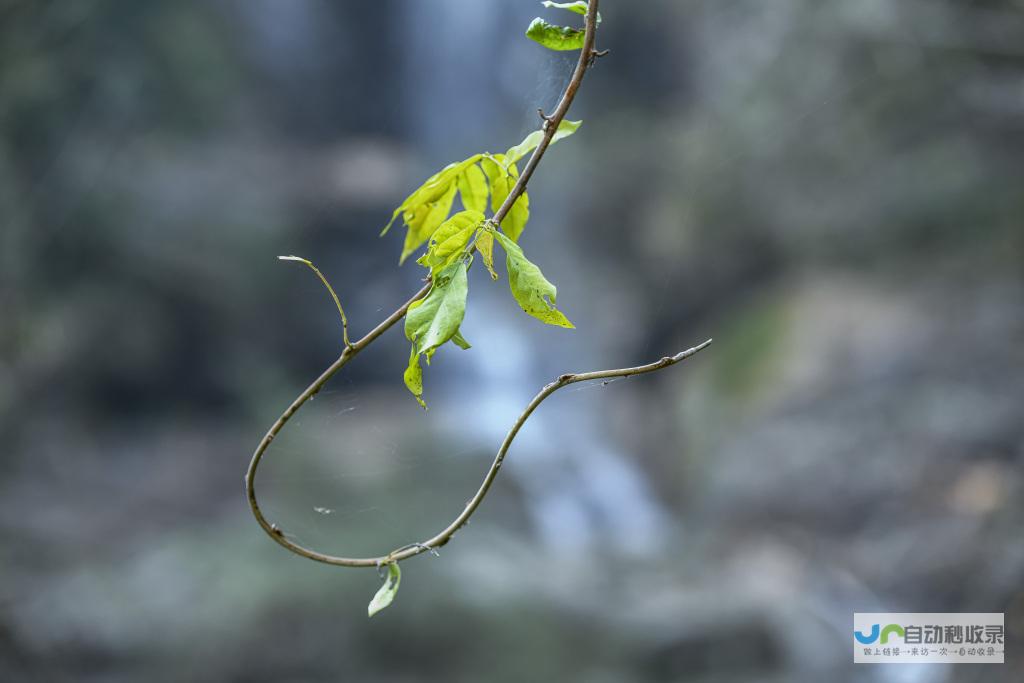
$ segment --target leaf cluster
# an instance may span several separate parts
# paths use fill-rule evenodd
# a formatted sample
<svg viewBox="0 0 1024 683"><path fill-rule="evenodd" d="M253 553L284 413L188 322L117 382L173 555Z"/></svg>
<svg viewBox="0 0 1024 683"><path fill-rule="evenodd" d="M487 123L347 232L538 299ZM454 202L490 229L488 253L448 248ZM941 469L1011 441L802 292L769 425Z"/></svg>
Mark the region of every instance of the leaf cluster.
<svg viewBox="0 0 1024 683"><path fill-rule="evenodd" d="M404 375L405 385L424 409L422 359L428 364L439 347L450 342L463 349L471 348L459 330L465 315L468 292L468 271L477 253L493 280L500 279L493 262L495 242L505 251L505 261L511 293L524 311L545 323L568 328L574 326L556 306L557 290L536 265L527 258L518 243L530 216L528 195L525 191L511 204L500 224L484 215L488 208L497 215L513 191L519 176L517 163L539 145L544 136L544 130L537 130L502 154L481 153L447 166L429 178L397 207L381 234L385 234L400 216L406 229L400 264L426 244L427 248L416 262L428 270L431 286L427 295L410 306L405 319L405 335L411 343L409 360ZM562 120L552 137L552 143L573 134L583 122ZM457 194L463 209L451 214Z"/></svg>

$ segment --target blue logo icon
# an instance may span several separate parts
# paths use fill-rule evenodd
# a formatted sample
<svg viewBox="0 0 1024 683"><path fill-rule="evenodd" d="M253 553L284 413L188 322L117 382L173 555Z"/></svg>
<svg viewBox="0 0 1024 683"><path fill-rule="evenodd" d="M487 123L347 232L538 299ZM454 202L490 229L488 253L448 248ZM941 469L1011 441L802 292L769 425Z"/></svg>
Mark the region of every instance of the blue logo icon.
<svg viewBox="0 0 1024 683"><path fill-rule="evenodd" d="M854 636L858 642L867 645L874 643L880 639L880 643L884 645L888 643L890 635L894 634L900 637L901 639L905 638L905 629L901 626L897 624L889 624L882 628L876 622L872 627L869 633L865 635L863 632L855 630Z"/></svg>

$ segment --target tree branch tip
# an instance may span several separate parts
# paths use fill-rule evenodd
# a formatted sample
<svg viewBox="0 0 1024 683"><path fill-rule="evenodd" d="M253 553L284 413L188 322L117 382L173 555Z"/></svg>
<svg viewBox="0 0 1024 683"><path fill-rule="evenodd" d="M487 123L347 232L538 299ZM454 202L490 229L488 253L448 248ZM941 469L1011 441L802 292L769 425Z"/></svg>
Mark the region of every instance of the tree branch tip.
<svg viewBox="0 0 1024 683"><path fill-rule="evenodd" d="M714 339L709 339L694 347L683 351L682 351L672 357L672 362L677 362L693 355L701 351L711 345Z"/></svg>
<svg viewBox="0 0 1024 683"><path fill-rule="evenodd" d="M592 56L596 58L603 57L611 53L611 49L605 49L601 50L594 49L592 52Z"/></svg>

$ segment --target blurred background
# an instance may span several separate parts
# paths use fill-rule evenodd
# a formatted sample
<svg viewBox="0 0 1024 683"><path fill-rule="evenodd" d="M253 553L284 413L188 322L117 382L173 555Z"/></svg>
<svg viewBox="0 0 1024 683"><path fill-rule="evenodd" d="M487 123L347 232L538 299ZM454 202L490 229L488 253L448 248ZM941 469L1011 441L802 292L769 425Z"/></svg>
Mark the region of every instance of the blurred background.
<svg viewBox="0 0 1024 683"><path fill-rule="evenodd" d="M269 451L257 485L268 516L296 540L327 552L378 555L442 529L474 492L506 430L532 395L556 374L646 363L714 336L715 345L681 365L654 375L560 391L526 425L483 508L449 546L407 562L397 603L368 622L364 609L380 583L374 571L326 567L289 554L265 537L247 510L241 478L259 438L298 392L340 353L340 330L332 302L310 271L275 257L295 253L317 262L342 297L354 336L370 329L420 286L417 265L397 266L403 231L377 238L393 207L437 168L478 151L502 151L538 125L536 107L551 111L575 58L546 51L522 36L532 17L574 21L535 2L390 0L4 1L0 3L0 673L2 681L1021 681L1024 626L1024 4L1018 0L698 0L603 3L599 46L613 50L588 76L569 117L586 121L578 134L552 148L531 183L532 219L520 243L554 283L575 332L546 327L521 313L502 281L471 271L466 352L446 346L425 371L426 414L401 384L409 346L396 327L342 372L293 421ZM1009 657L1005 666L853 666L849 638L853 611L1006 612Z"/></svg>

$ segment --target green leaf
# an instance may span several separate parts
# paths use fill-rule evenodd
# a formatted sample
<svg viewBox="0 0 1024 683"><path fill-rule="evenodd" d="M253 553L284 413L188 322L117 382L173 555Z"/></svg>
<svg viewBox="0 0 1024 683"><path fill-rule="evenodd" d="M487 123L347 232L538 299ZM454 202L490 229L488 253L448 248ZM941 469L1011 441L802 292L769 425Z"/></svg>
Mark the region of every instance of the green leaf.
<svg viewBox="0 0 1024 683"><path fill-rule="evenodd" d="M556 287L546 279L538 267L526 258L521 248L508 236L496 231L491 231L506 252L506 264L510 286L513 296L525 312L547 324L574 329L573 324L555 307L557 294Z"/></svg>
<svg viewBox="0 0 1024 683"><path fill-rule="evenodd" d="M502 222L502 229L513 241L517 241L524 230L530 214L529 209L529 197L525 190L513 204L505 218Z"/></svg>
<svg viewBox="0 0 1024 683"><path fill-rule="evenodd" d="M454 180L445 192L436 201L418 206L415 210L405 212L404 219L408 229L399 263L400 265L425 242L426 242L447 217L450 212L456 189Z"/></svg>
<svg viewBox="0 0 1024 683"><path fill-rule="evenodd" d="M392 562L387 565L388 573L384 583L371 601L368 606L368 616L371 617L391 604L399 588L401 577L401 572L397 562Z"/></svg>
<svg viewBox="0 0 1024 683"><path fill-rule="evenodd" d="M436 275L433 285L427 296L410 307L406 315L405 326L406 337L416 345L418 353L427 355L428 361L436 348L449 340L456 334L464 316L468 291L467 264L466 260L460 260Z"/></svg>
<svg viewBox="0 0 1024 683"><path fill-rule="evenodd" d="M397 217L401 215L408 230L400 259L400 264L411 254L430 238L434 230L448 217L457 187L460 176L481 159L482 155L477 154L461 162L450 164L432 176L419 188L411 194L406 199L394 212L390 220L381 232L382 236L386 234Z"/></svg>
<svg viewBox="0 0 1024 683"><path fill-rule="evenodd" d="M478 211L466 210L457 213L439 226L431 237L428 250L417 262L430 269L432 275L450 265L464 251L474 232L484 220L484 215Z"/></svg>
<svg viewBox="0 0 1024 683"><path fill-rule="evenodd" d="M481 169L475 163L466 168L458 178L457 184L464 209L482 212L486 210L488 189L486 179Z"/></svg>
<svg viewBox="0 0 1024 683"><path fill-rule="evenodd" d="M477 154L461 162L450 164L433 175L403 201L401 205L395 209L390 220L380 233L381 237L386 234L397 217L402 214L415 211L417 207L435 202L445 194L463 171L469 166L478 162L482 155Z"/></svg>
<svg viewBox="0 0 1024 683"><path fill-rule="evenodd" d="M422 377L422 371L419 360L419 355L416 351L415 344L411 348L410 357L407 368L403 376L404 381L408 389L414 396L419 405L425 409L428 407L421 397L423 392Z"/></svg>
<svg viewBox="0 0 1024 683"><path fill-rule="evenodd" d="M498 280L498 275L493 266L493 252L494 238L492 233L486 229L481 229L478 234L476 240L477 251L480 253L483 263L490 274L493 280Z"/></svg>
<svg viewBox="0 0 1024 683"><path fill-rule="evenodd" d="M550 0L543 0L542 5L549 8L563 9L581 15L586 15L588 8L588 3L584 0L578 0L575 2L554 2ZM601 20L600 12L597 15L597 23L600 24Z"/></svg>
<svg viewBox="0 0 1024 683"><path fill-rule="evenodd" d="M462 349L467 350L471 348L471 344L461 335L461 332L457 332L453 336L451 341Z"/></svg>
<svg viewBox="0 0 1024 683"><path fill-rule="evenodd" d="M533 150L539 144L542 139L544 134L544 130L538 130L530 133L522 142L508 150L505 157L513 162L517 162ZM582 121L569 121L563 119L560 123L557 130L552 138L551 145L562 139L571 135L581 126Z"/></svg>
<svg viewBox="0 0 1024 683"><path fill-rule="evenodd" d="M508 195L509 189L507 179L509 175L509 170L505 155L497 154L493 155L486 155L481 161L481 166L488 180L491 194L491 211L496 213Z"/></svg>
<svg viewBox="0 0 1024 683"><path fill-rule="evenodd" d="M546 48L558 51L577 50L583 47L585 34L584 30L563 26L556 26L539 17L533 20L526 31L526 36Z"/></svg>
<svg viewBox="0 0 1024 683"><path fill-rule="evenodd" d="M405 320L405 335L412 343L411 357L405 375L406 385L422 406L422 379L419 367L419 356L424 354L428 363L438 347L458 336L457 345L467 348L468 344L458 331L464 317L468 287L467 271L469 259L460 259L435 275L431 289L427 296L411 305L407 312Z"/></svg>
<svg viewBox="0 0 1024 683"><path fill-rule="evenodd" d="M505 155L486 155L481 162L485 174L487 175L491 191L492 210L496 214L514 187L519 176L518 170L514 162L510 161ZM519 238L529 218L529 199L525 192L515 202L502 222L502 229L515 240Z"/></svg>

